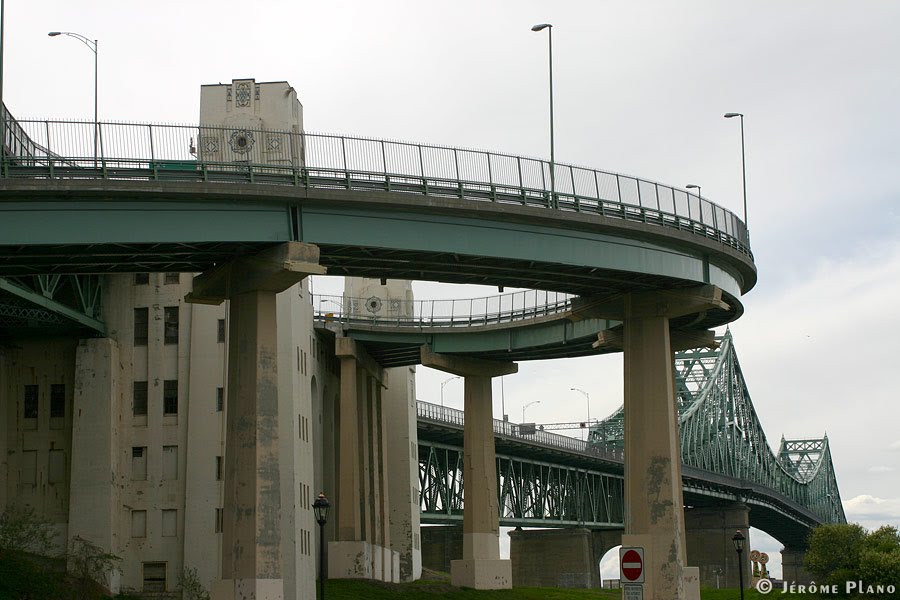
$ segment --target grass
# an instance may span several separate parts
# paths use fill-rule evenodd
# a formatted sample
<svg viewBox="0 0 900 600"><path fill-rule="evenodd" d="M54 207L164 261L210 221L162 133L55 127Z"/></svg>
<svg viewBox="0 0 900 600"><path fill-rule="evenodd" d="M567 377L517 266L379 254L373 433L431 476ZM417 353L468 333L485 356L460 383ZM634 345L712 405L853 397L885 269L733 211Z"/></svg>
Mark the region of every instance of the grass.
<svg viewBox="0 0 900 600"><path fill-rule="evenodd" d="M622 592L618 589L515 588L510 590L498 590L494 591L462 589L451 586L447 574L426 572L423 579L412 583L396 584L358 580L329 580L326 585L326 600L429 600L439 598L451 600L579 600L585 599L606 600L621 600ZM701 589L701 600L736 600L740 598L739 589ZM747 589L744 595L744 600L762 600L766 598L773 598L772 594L761 594L754 589ZM776 589L773 593L782 598L801 598L797 595L782 594ZM810 594L802 597L812 600Z"/></svg>

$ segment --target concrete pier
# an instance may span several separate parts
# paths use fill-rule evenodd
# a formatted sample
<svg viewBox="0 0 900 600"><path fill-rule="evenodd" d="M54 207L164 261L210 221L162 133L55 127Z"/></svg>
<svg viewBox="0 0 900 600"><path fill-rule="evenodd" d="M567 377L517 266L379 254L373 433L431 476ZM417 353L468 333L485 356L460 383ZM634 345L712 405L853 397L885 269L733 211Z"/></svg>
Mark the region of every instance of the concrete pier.
<svg viewBox="0 0 900 600"><path fill-rule="evenodd" d="M740 530L747 540L746 549L741 555L745 587L749 587L751 578L749 520L749 508L740 502L727 507L705 508L690 508L685 510L685 516L687 547L687 556L690 563L699 568L701 586L716 588L718 570L718 584L722 587L737 588L739 584L738 555L735 550L732 539L736 531Z"/></svg>
<svg viewBox="0 0 900 600"><path fill-rule="evenodd" d="M285 597L282 553L280 457L278 428L276 294L292 286L307 276L325 272L318 264L318 247L288 242L257 255L219 266L196 277L193 291L185 300L196 303L219 304L227 299L231 332L228 342L227 428L224 473L222 579L213 583L211 593L212 600L281 600Z"/></svg>
<svg viewBox="0 0 900 600"><path fill-rule="evenodd" d="M464 377L464 482L463 559L451 561L451 583L456 586L480 589L504 589L512 587L511 562L499 557L499 513L495 448L493 427L491 378L517 372L518 368L516 364L435 354L427 347L423 347L421 353L422 365Z"/></svg>

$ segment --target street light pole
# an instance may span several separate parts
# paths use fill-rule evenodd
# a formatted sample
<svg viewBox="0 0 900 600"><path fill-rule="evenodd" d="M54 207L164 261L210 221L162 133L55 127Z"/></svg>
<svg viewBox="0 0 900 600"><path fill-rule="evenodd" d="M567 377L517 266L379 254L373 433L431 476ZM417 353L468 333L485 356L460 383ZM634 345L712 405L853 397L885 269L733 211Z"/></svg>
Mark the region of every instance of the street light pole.
<svg viewBox="0 0 900 600"><path fill-rule="evenodd" d="M588 436L589 438L590 426L590 397L589 393L581 389L572 387L574 388L570 388L570 391L575 391L580 393L585 396L587 404L587 420Z"/></svg>
<svg viewBox="0 0 900 600"><path fill-rule="evenodd" d="M441 405L442 411L442 416L444 411L444 387L450 382L456 379L461 379L461 376L455 376L449 378L445 380L441 383L440 392Z"/></svg>
<svg viewBox="0 0 900 600"><path fill-rule="evenodd" d="M94 167L97 167L99 126L98 117L98 39L91 40L85 36L74 32L66 32L54 31L47 34L51 37L63 35L78 39L94 53L94 128Z"/></svg>
<svg viewBox="0 0 900 600"><path fill-rule="evenodd" d="M551 191L551 205L555 208L557 204L555 190L555 147L554 124L554 105L553 82L553 66L552 43L552 24L546 23L534 25L531 31L538 32L548 28L549 58L549 83L550 99L549 103L550 111L550 169Z"/></svg>
<svg viewBox="0 0 900 600"><path fill-rule="evenodd" d="M534 404L540 403L542 401L538 400L535 400L524 405L522 411L522 421L524 424L525 420L525 412L528 407Z"/></svg>
<svg viewBox="0 0 900 600"><path fill-rule="evenodd" d="M320 527L319 562L319 600L325 600L325 526L327 519L330 503L325 496L323 491L318 496L313 505L314 512L316 520Z"/></svg>
<svg viewBox="0 0 900 600"><path fill-rule="evenodd" d="M745 154L744 131L744 115L741 113L725 113L724 118L740 117L741 131L742 168L743 197L744 209L744 222L749 237L749 228L747 218L747 202L746 179L746 165Z"/></svg>
<svg viewBox="0 0 900 600"><path fill-rule="evenodd" d="M701 192L701 186L699 185L691 184L687 184L685 189L697 189L698 201L702 199ZM701 215L702 213L702 206L701 208Z"/></svg>

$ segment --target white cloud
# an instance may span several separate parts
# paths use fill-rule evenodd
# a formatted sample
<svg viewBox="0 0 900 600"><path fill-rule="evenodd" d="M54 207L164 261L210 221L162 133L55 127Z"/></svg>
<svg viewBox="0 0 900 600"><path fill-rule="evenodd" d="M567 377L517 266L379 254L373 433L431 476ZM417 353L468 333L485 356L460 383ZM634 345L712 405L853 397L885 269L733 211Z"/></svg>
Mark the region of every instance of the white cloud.
<svg viewBox="0 0 900 600"><path fill-rule="evenodd" d="M873 473L885 473L895 471L894 467L887 466L881 465L875 465L877 466L872 466L868 468L868 472Z"/></svg>
<svg viewBox="0 0 900 600"><path fill-rule="evenodd" d="M883 525L900 525L900 498L880 498L867 494L863 494L842 502L844 507L848 522L857 522L869 529L875 529Z"/></svg>
<svg viewBox="0 0 900 600"><path fill-rule="evenodd" d="M889 448L892 450L900 450L900 440L898 440L890 444Z"/></svg>

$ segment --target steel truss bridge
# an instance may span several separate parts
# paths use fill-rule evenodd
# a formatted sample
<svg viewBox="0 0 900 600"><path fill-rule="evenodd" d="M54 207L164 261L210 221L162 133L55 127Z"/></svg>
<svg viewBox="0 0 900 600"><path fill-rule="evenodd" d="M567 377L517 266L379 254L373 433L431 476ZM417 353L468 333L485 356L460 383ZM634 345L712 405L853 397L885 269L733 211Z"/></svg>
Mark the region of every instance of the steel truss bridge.
<svg viewBox="0 0 900 600"><path fill-rule="evenodd" d="M750 523L790 546L804 546L809 529L821 523L846 523L834 470L828 439L782 440L777 453L772 453L750 398L729 331L725 333L716 350L694 350L676 353L677 396L682 448L684 496L687 506L712 506L741 501L750 507ZM619 411L591 427L589 440L584 441L539 430L525 434L517 424L494 420L501 524L509 526L623 528L624 503L623 410ZM423 523L459 523L463 512L462 445L463 411L418 402L420 495Z"/></svg>

